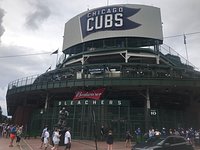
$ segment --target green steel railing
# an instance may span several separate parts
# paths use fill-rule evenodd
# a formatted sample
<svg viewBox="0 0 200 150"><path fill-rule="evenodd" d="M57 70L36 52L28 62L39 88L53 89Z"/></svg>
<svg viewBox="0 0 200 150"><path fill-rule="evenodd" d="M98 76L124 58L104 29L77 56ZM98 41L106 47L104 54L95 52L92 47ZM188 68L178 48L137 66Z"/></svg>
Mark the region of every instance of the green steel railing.
<svg viewBox="0 0 200 150"><path fill-rule="evenodd" d="M140 78L161 79L200 79L200 72L191 69L169 66L164 65L146 64L121 63L119 64L102 64L84 65L69 67L60 69L56 69L52 71L50 71L41 75L37 75L31 76L16 80L8 84L8 90L23 86L36 84L43 83L47 83L59 81L65 81L74 80L85 79L83 80L92 79L102 79L111 78L109 79L115 78L113 79L120 78Z"/></svg>

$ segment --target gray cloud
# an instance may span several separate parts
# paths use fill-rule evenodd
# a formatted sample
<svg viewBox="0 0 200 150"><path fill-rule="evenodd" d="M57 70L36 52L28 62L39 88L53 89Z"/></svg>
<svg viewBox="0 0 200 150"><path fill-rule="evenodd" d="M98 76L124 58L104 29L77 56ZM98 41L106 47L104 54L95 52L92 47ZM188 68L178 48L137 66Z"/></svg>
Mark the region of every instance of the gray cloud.
<svg viewBox="0 0 200 150"><path fill-rule="evenodd" d="M33 49L26 47L19 46L13 45L9 45L11 46L0 46L0 66L1 70L0 77L0 105L2 108L4 116L5 115L7 115L6 96L6 95L8 84L18 79L20 79L44 73L46 70L51 64L49 64L49 63L52 58L53 57L49 54L37 55L31 55L22 57L16 56L18 57L9 57L7 56L12 56L24 54L31 54L38 53L33 51Z"/></svg>
<svg viewBox="0 0 200 150"><path fill-rule="evenodd" d="M2 71L1 71L0 75L0 79L4 79L2 80L0 80L0 83L1 87L4 87L8 85L8 83L9 83L20 78L27 77L25 76L30 76L38 74L44 73L47 68L48 68L50 64L48 63L51 58L49 54L44 55L31 55L23 57L7 57L5 56L10 56L24 54L36 53L30 48L15 46L1 46L0 49L1 49L0 60L0 67Z"/></svg>
<svg viewBox="0 0 200 150"><path fill-rule="evenodd" d="M5 31L5 30L2 24L3 23L3 19L5 12L4 10L0 8L0 44L1 42L1 37Z"/></svg>
<svg viewBox="0 0 200 150"><path fill-rule="evenodd" d="M37 1L37 3L35 5L35 11L29 14L26 19L26 26L31 29L35 30L38 29L41 24L50 16L51 12L48 6L42 3L39 2L41 1Z"/></svg>

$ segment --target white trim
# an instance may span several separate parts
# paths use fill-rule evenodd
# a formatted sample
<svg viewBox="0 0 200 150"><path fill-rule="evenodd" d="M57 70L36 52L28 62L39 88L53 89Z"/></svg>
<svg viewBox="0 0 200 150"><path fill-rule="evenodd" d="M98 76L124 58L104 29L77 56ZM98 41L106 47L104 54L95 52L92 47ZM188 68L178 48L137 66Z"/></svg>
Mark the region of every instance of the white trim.
<svg viewBox="0 0 200 150"><path fill-rule="evenodd" d="M132 56L143 57L153 58L157 58L157 55L150 54L142 53L128 53L128 56Z"/></svg>
<svg viewBox="0 0 200 150"><path fill-rule="evenodd" d="M82 62L82 58L78 58L80 59L72 60L64 64L64 66L74 63L79 62L79 61Z"/></svg>
<svg viewBox="0 0 200 150"><path fill-rule="evenodd" d="M117 54L126 53L126 51L120 51L118 52L112 52L108 53L94 54L88 54L84 55L84 57L87 56L85 57L90 56L88 57L93 56L99 56L110 55Z"/></svg>

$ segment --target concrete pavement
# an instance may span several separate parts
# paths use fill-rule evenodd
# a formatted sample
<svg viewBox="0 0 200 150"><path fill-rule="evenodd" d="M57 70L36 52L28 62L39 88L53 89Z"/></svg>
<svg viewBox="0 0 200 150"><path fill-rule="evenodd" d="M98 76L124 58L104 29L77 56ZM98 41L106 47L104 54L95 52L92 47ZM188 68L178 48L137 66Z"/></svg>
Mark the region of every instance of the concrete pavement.
<svg viewBox="0 0 200 150"><path fill-rule="evenodd" d="M9 147L9 145L10 139L2 138L0 138L0 150L41 150L40 147L41 142L39 138L35 139L35 138L26 139L22 139L20 145L21 146L17 146L15 142L14 143L14 147ZM72 140L72 145L71 150L96 150L95 142L94 141L84 140ZM119 141L115 142L114 142L113 146L113 150L128 150L132 149L130 147L128 148L125 147L125 142ZM107 146L105 142L99 141L97 143L98 150L107 150ZM64 146L59 146L59 150L64 150ZM51 150L51 147L53 146L50 145L47 150ZM195 150L200 150L200 148L198 147L196 147ZM43 148L42 148L43 150L45 149Z"/></svg>
<svg viewBox="0 0 200 150"><path fill-rule="evenodd" d="M14 147L9 147L9 144L10 140L5 138L0 138L0 150L40 150L40 146L41 142L39 138L35 139L34 138L28 139L22 139L20 145L21 146L17 146L15 142L14 143ZM72 145L71 150L96 150L95 142L94 141L86 140L72 140ZM113 150L129 150L132 148L125 148L125 142L114 142L113 146ZM107 146L105 142L99 141L97 143L98 150L107 150ZM64 150L64 146L59 146L59 150ZM48 148L48 150L51 150L51 146L52 148L51 144ZM44 148L42 149L44 150Z"/></svg>

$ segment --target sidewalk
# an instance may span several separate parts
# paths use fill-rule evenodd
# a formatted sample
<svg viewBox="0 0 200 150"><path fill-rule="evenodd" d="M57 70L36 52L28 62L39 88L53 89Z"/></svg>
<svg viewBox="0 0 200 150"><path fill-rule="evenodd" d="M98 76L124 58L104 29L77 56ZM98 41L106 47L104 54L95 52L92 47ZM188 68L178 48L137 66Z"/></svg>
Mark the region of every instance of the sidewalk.
<svg viewBox="0 0 200 150"><path fill-rule="evenodd" d="M35 139L34 138L28 139L22 139L21 142L20 146L17 146L15 142L14 143L14 147L9 147L9 145L10 139L2 138L0 138L0 150L41 150L40 147L41 142L39 138ZM84 140L73 140L71 150L96 150L96 147L94 141ZM113 146L113 150L131 150L131 148L125 148L125 142L117 141L118 142L114 142ZM105 142L99 141L97 142L98 150L107 150L107 146ZM59 150L64 150L64 146L59 146ZM50 145L47 150L51 150L51 147L53 146ZM195 150L200 150L199 146L197 149L197 146ZM42 149L44 150L44 148Z"/></svg>
<svg viewBox="0 0 200 150"><path fill-rule="evenodd" d="M21 142L20 146L17 146L15 142L14 143L14 147L9 147L9 143L10 141L9 139L1 138L0 139L0 150L40 150L40 146L41 142L39 138L35 139L34 138L28 139L22 139ZM71 150L96 150L95 142L94 141L84 140L72 140L72 145ZM129 150L132 148L125 148L125 142L114 142L113 146L113 150ZM98 141L97 144L98 150L107 150L107 147L106 142ZM59 150L64 150L64 146L59 146ZM51 150L51 146L52 148L51 144L48 148L48 150ZM44 148L42 149L44 150Z"/></svg>
<svg viewBox="0 0 200 150"><path fill-rule="evenodd" d="M94 141L84 140L72 140L72 145L71 149L74 150L96 150L95 142ZM41 145L40 139L31 139L29 140L25 140L26 143L32 147L32 149L30 150L36 150L40 148L40 143ZM125 148L125 142L115 142L113 146L113 150L129 150L132 148ZM98 141L97 144L98 150L107 150L107 146L106 142ZM59 150L64 150L64 146L59 146ZM47 149L50 150L51 146Z"/></svg>

